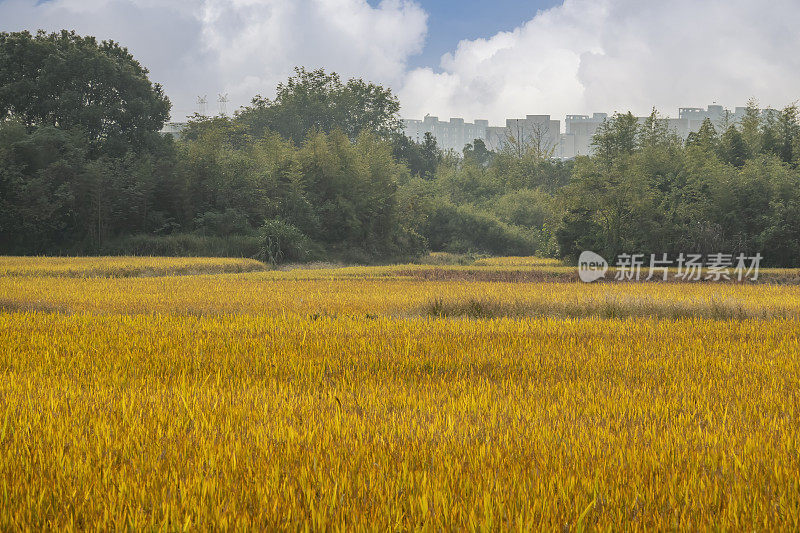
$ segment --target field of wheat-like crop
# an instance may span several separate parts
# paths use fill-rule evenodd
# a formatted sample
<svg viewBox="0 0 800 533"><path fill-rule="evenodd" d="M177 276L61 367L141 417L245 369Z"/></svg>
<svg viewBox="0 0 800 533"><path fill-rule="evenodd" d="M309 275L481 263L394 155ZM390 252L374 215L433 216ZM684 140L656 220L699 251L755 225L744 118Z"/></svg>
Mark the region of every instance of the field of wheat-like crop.
<svg viewBox="0 0 800 533"><path fill-rule="evenodd" d="M32 272L0 275L0 529L203 530L209 529L410 530L799 530L800 518L800 288L790 284L579 283L521 278L473 279L458 272L510 272L567 268L545 261L503 259L465 267L400 266L136 277L63 276Z"/></svg>
<svg viewBox="0 0 800 533"><path fill-rule="evenodd" d="M177 258L149 257L0 257L0 276L102 277L122 277L178 275L209 273L249 272L266 270L266 265L251 259L187 257Z"/></svg>

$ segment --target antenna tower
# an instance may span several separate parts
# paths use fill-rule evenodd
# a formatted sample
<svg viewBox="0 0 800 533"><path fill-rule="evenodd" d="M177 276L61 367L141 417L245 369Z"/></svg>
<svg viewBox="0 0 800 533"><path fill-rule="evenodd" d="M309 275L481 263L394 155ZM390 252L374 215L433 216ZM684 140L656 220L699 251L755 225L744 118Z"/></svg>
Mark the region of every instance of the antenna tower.
<svg viewBox="0 0 800 533"><path fill-rule="evenodd" d="M218 94L218 102L220 115L227 116L227 104L229 100L227 92L226 94Z"/></svg>
<svg viewBox="0 0 800 533"><path fill-rule="evenodd" d="M199 96L197 99L198 108L198 112L200 116L206 116L207 110L207 105L208 101L207 96Z"/></svg>

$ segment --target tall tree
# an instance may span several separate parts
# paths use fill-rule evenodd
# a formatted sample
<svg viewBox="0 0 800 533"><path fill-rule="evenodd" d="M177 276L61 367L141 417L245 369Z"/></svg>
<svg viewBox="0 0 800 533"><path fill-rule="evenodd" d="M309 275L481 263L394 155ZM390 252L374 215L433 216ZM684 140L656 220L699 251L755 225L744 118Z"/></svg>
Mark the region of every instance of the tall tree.
<svg viewBox="0 0 800 533"><path fill-rule="evenodd" d="M467 144L464 148L463 152L465 160L471 160L482 166L487 166L495 155L493 151L487 149L485 142L481 139L475 139L473 143Z"/></svg>
<svg viewBox="0 0 800 533"><path fill-rule="evenodd" d="M592 140L592 145L595 149L596 155L605 166L609 168L622 157L632 154L636 150L639 127L637 119L631 112L624 114L616 113L609 119L604 120L598 128Z"/></svg>
<svg viewBox="0 0 800 533"><path fill-rule="evenodd" d="M438 165L443 158L443 153L439 148L435 137L427 131L422 142L417 142L409 137L402 133L397 133L392 137L393 152L394 158L401 162L405 163L412 175L426 179L432 179Z"/></svg>
<svg viewBox="0 0 800 533"><path fill-rule="evenodd" d="M761 115L758 102L751 98L747 103L744 114L740 122L740 130L742 139L747 152L747 157L752 157L762 151L761 120Z"/></svg>
<svg viewBox="0 0 800 533"><path fill-rule="evenodd" d="M261 138L267 130L273 130L300 146L313 131L328 133L340 128L353 142L362 132L387 137L401 129L399 114L399 102L390 89L358 79L352 79L344 84L337 73L328 73L321 69L309 71L298 66L294 75L285 82L278 85L276 97L272 100L258 96L253 99L251 105L237 113L238 120L246 125L251 135Z"/></svg>
<svg viewBox="0 0 800 533"><path fill-rule="evenodd" d="M800 156L798 152L798 143L800 140L800 122L798 119L799 110L795 103L784 108L781 112L777 120L777 137L776 142L777 154L785 163L795 163Z"/></svg>
<svg viewBox="0 0 800 533"><path fill-rule="evenodd" d="M661 117L654 107L650 114L638 129L637 138L638 145L642 147L650 147L667 146L673 141L673 137L670 133L667 120Z"/></svg>
<svg viewBox="0 0 800 533"><path fill-rule="evenodd" d="M717 132L714 126L709 118L705 118L697 132L692 132L687 136L686 145L689 146L697 146L709 151L713 151L717 149L719 140Z"/></svg>
<svg viewBox="0 0 800 533"><path fill-rule="evenodd" d="M741 132L734 126L730 126L723 134L720 140L719 147L719 154L722 160L738 168L743 166L749 155L748 147Z"/></svg>
<svg viewBox="0 0 800 533"><path fill-rule="evenodd" d="M425 171L422 177L432 178L440 161L442 160L442 152L438 146L437 140L430 132L426 132L422 144L422 156Z"/></svg>
<svg viewBox="0 0 800 533"><path fill-rule="evenodd" d="M94 147L108 153L141 148L158 141L157 133L169 116L170 104L160 85L151 83L146 69L124 48L114 41L99 42L93 37L83 37L68 31L49 34L42 32L33 35L27 32L0 33L0 118L13 117L30 128L47 125L65 129L82 129Z"/></svg>

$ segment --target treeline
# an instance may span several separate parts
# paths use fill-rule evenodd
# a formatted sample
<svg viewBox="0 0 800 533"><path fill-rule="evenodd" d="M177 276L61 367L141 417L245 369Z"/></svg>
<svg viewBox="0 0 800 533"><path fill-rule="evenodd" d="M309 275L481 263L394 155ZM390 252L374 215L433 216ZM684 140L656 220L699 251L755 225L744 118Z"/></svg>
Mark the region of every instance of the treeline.
<svg viewBox="0 0 800 533"><path fill-rule="evenodd" d="M440 151L431 135L418 144L401 134L398 99L386 88L356 79L344 82L335 74L299 69L268 99L259 96L233 117L194 117L178 140L156 134L168 116L169 103L160 87L149 82L146 70L121 46L68 33L31 35L23 32L0 35L0 254L138 254L250 256L274 262L332 259L365 262L411 259L430 250L575 258L585 248L612 257L619 253L761 253L771 265L797 265L800 260L800 129L796 107L761 113L753 101L740 124L706 124L685 142L673 135L655 113L642 125L630 114L612 116L595 135L595 155L565 162L552 159L552 149L540 138L517 139L510 135L505 150L490 152L479 139L459 153Z"/></svg>
<svg viewBox="0 0 800 533"><path fill-rule="evenodd" d="M615 115L600 128L594 139L596 156L577 159L569 185L562 192L565 213L558 233L560 255L573 258L586 248L613 257L620 253L731 253L762 254L769 265L796 266L800 263L800 132L797 107L791 104L781 111L771 110L760 112L756 101L749 101L744 118L737 124L712 124L709 119L683 143L668 130L666 122L654 114L642 125L631 114Z"/></svg>

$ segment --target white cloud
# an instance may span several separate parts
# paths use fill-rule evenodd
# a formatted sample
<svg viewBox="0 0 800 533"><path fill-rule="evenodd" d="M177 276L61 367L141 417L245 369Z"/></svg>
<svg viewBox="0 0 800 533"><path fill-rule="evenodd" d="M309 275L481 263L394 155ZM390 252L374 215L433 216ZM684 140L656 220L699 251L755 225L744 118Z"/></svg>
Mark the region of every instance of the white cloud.
<svg viewBox="0 0 800 533"><path fill-rule="evenodd" d="M43 3L32 0L0 0L0 30L9 31L44 29L51 31L67 28L104 38L113 38L129 48L140 61L150 69L152 79L163 84L174 105L173 118L179 118L195 110L194 102L197 95L209 93L209 110L215 110L215 93L230 93L231 109L246 104L255 94L272 95L277 84L291 74L296 65L337 71L343 77L362 76L373 81L394 86L401 85L409 55L421 52L426 32L427 14L412 0L384 0L375 8L364 0L175 0L171 2L152 0L53 0Z"/></svg>
<svg viewBox="0 0 800 533"><path fill-rule="evenodd" d="M678 107L704 105L715 101L729 106L742 105L753 95L765 105L781 106L800 98L800 35L794 28L800 27L800 6L793 0L778 0L767 4L752 0L673 0L669 2L646 0L566 0L563 5L544 11L511 32L500 33L488 39L462 41L455 52L442 57L440 72L422 68L410 72L400 92L406 116L421 116L427 113L444 117L488 118L493 123L502 123L503 118L531 114L549 114L562 120L566 114L618 110L646 114L653 105L666 114L676 116Z"/></svg>
<svg viewBox="0 0 800 533"><path fill-rule="evenodd" d="M194 111L196 95L208 93L213 111L216 93L231 93L231 109L247 103L255 93L271 96L277 83L285 79L295 65L333 69L344 77L357 76L392 86L400 97L405 117L422 117L426 112L443 117L486 118L498 124L508 117L547 113L561 120L567 114L629 109L643 115L654 105L674 117L679 106L701 106L715 101L728 106L742 105L753 95L765 105L782 106L800 97L800 7L795 0L774 0L768 4L755 0L565 0L564 4L542 12L513 30L499 33L487 39L464 40L434 68L408 69L407 60L422 49L427 29L426 13L414 0L384 0L376 8L360 0L0 0L0 31L69 28L122 42L151 70L152 80L162 83L173 102L176 119Z"/></svg>
<svg viewBox="0 0 800 533"><path fill-rule="evenodd" d="M220 73L227 82L227 90L241 97L249 97L260 91L268 93L289 74L296 64L311 68L322 67L339 72L343 77L362 76L381 83L396 84L402 80L409 55L421 51L426 29L426 14L414 3L387 0L374 9L363 0L323 0L294 2L261 0L206 0L203 11L203 34L207 49L215 55Z"/></svg>

